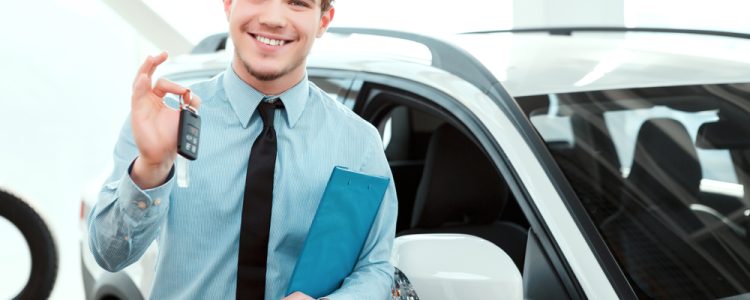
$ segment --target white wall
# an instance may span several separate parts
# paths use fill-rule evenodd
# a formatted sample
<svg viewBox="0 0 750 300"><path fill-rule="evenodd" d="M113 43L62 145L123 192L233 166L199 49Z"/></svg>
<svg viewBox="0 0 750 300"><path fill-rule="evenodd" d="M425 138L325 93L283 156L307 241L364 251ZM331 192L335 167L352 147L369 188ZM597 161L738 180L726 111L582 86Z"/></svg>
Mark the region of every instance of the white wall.
<svg viewBox="0 0 750 300"><path fill-rule="evenodd" d="M513 5L514 19L513 28L543 27L588 26L594 25L601 26L613 26L620 27L624 26L624 2L629 0L579 0L575 1L563 0L514 0Z"/></svg>
<svg viewBox="0 0 750 300"><path fill-rule="evenodd" d="M374 1L341 0L333 2L337 13L331 26L343 26L374 27L403 30L422 33L438 34L443 33L456 33L470 31L510 28L513 23L513 2L509 0L473 0L451 1L403 0L382 0Z"/></svg>
<svg viewBox="0 0 750 300"><path fill-rule="evenodd" d="M731 31L750 33L750 18L747 14L750 10L750 1L742 0L683 1L676 0L625 0L625 24L630 27L657 27L703 29Z"/></svg>
<svg viewBox="0 0 750 300"><path fill-rule="evenodd" d="M84 299L80 269L78 223L80 192L88 180L100 173L110 159L115 139L129 108L129 92L134 74L145 53L155 51L126 24L97 0L36 0L4 2L0 11L0 65L0 186L10 187L31 198L46 214L57 238L60 262L56 286L51 299ZM14 245L4 244L0 249L0 298L7 300L10 287L6 279L14 276L17 269L26 267L6 255Z"/></svg>
<svg viewBox="0 0 750 300"><path fill-rule="evenodd" d="M580 0L573 1L564 0L513 0L513 28L538 27L583 26L650 27L717 30L750 33L750 18L746 15L750 8L750 1L740 0L691 1L675 0Z"/></svg>

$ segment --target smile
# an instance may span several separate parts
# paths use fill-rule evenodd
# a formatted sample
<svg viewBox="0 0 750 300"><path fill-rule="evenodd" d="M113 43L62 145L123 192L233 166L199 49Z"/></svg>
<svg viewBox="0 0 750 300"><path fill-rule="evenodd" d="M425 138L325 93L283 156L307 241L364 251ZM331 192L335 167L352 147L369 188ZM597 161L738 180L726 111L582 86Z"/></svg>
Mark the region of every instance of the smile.
<svg viewBox="0 0 750 300"><path fill-rule="evenodd" d="M252 35L254 38L260 42L270 46L282 46L286 44L287 42L286 40L282 40L274 39L269 38L258 35Z"/></svg>

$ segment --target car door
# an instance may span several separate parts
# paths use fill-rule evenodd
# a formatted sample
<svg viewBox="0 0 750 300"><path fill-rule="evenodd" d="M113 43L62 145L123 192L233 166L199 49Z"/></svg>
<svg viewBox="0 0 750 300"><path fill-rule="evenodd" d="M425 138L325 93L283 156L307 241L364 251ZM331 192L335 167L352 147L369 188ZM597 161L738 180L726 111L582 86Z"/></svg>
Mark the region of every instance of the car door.
<svg viewBox="0 0 750 300"><path fill-rule="evenodd" d="M420 233L463 233L475 235L493 242L509 254L523 274L526 297L546 299L577 299L586 297L575 276L549 231L543 218L537 213L534 201L528 193L529 187L512 172L513 165L520 162L509 162L504 153L488 145L495 143L494 138L482 130L470 111L457 100L429 85L370 74L360 74L357 79L362 81L353 106L354 111L379 129L397 188L399 203L399 215L397 225L397 236ZM470 155L479 158L468 162L477 166L462 175L456 174L456 162L466 158L460 153L446 154L439 149L452 143L463 143L461 147L476 148ZM438 136L445 136L447 126L460 137L445 141ZM438 194L452 193L457 190L461 192L453 200L443 200ZM439 177L447 177L450 186L441 188ZM493 199L479 199L484 195L492 195ZM470 221L461 224L461 217ZM480 165L490 166L489 170ZM455 204L470 201L461 205Z"/></svg>
<svg viewBox="0 0 750 300"><path fill-rule="evenodd" d="M427 36L377 29L331 28L328 33L339 35L331 47L319 52L320 58L311 60L311 65L324 70L343 70L356 72L356 80L363 81L351 108L381 132L386 153L392 169L399 199L398 235L455 226L450 230L468 232L474 224L486 228L503 223L504 232L512 232L519 225L526 238L526 243L515 243L500 239L495 245L524 245L512 255L517 267L524 272L526 295L538 298L592 298L596 299L633 298L633 292L575 195L529 120L491 72L478 61L456 46ZM462 159L466 156L477 157L486 163L469 162L474 166L491 166L481 172L490 174L497 192L502 205L483 199L478 206L466 206L462 201L474 192L465 188L465 194L455 194L451 189L460 180L462 185L488 181L481 176L456 176L449 171L451 167L462 168L465 164L442 165L452 157ZM452 136L474 150L470 155L449 154L447 159L437 159L443 155L429 152L449 147L432 147L434 136ZM414 56L390 55L383 46L388 38L399 40L399 54L406 48L416 51ZM486 230L496 236L506 237L498 231ZM436 160L438 168L446 171L434 171ZM438 130L449 133L435 135ZM387 55L377 55L381 50ZM355 44L358 51L351 51Z"/></svg>

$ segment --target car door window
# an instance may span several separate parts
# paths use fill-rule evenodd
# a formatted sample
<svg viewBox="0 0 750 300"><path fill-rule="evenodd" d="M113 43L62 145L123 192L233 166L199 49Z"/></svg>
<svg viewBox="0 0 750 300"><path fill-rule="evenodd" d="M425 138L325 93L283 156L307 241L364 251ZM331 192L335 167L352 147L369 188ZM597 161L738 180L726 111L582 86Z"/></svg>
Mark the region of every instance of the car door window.
<svg viewBox="0 0 750 300"><path fill-rule="evenodd" d="M399 204L399 214L397 222L397 236L423 233L461 233L477 236L493 243L506 252L522 271L529 224L512 194L506 181L485 151L466 128L432 100L398 89L379 85L375 88L362 88L369 93L363 97L362 117L369 121L379 129L387 145L385 151L397 189Z"/></svg>
<svg viewBox="0 0 750 300"><path fill-rule="evenodd" d="M750 132L745 124L750 118L750 95L747 84L734 84L585 92L545 96L541 102L537 96L519 99L519 103L528 115L616 258L639 296L649 298L722 298L750 291L750 198L748 194L750 165Z"/></svg>
<svg viewBox="0 0 750 300"><path fill-rule="evenodd" d="M344 104L351 109L353 108L353 101L347 101L347 94L351 86L352 82L352 78L336 77L310 76L309 79L311 81L325 92L328 96L337 101Z"/></svg>

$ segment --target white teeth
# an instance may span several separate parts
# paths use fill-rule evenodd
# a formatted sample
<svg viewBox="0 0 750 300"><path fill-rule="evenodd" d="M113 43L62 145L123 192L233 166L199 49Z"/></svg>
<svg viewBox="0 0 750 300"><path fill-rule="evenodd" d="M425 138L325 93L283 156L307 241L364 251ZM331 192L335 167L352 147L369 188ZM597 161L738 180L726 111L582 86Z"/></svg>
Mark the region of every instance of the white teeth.
<svg viewBox="0 0 750 300"><path fill-rule="evenodd" d="M285 41L281 40L277 40L271 39L256 35L256 39L261 42L268 45L275 46L280 46L285 44Z"/></svg>

